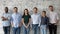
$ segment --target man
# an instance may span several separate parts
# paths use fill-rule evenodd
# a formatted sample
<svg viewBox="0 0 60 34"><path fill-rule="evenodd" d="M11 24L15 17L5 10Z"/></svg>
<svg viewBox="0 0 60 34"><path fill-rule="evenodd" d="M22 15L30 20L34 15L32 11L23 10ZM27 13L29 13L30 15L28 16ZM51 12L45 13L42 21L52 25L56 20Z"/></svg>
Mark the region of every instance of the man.
<svg viewBox="0 0 60 34"><path fill-rule="evenodd" d="M35 6L33 9L34 13L31 15L32 23L33 21L32 25L33 24L32 28L33 26L34 34L37 34L38 30L37 32L38 28L38 25L40 25L41 19L40 20L40 15L38 14L38 10Z"/></svg>
<svg viewBox="0 0 60 34"><path fill-rule="evenodd" d="M53 6L51 5L50 4L49 9L50 13L48 15L50 23L49 24L49 30L50 34L57 34L57 25L59 21L59 18L57 12L54 12Z"/></svg>
<svg viewBox="0 0 60 34"><path fill-rule="evenodd" d="M41 25L40 23L41 27L40 25L41 34L47 34L47 26L49 22L49 19L46 15L46 11L42 11L41 18Z"/></svg>
<svg viewBox="0 0 60 34"><path fill-rule="evenodd" d="M11 22L13 33L14 34L20 34L21 24L21 18L22 18L21 14L18 13L18 8L16 7L13 8L14 13L13 13L11 18Z"/></svg>
<svg viewBox="0 0 60 34"><path fill-rule="evenodd" d="M5 14L4 12L2 16L2 20L3 24L2 22L3 26L4 34L10 34L10 18L11 16L8 12L8 7L5 7Z"/></svg>

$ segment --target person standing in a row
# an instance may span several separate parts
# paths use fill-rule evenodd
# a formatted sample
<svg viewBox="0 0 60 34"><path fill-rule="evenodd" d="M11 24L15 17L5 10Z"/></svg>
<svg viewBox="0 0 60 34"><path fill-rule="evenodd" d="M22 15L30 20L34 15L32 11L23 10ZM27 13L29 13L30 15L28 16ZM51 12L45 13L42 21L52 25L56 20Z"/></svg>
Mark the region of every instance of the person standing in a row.
<svg viewBox="0 0 60 34"><path fill-rule="evenodd" d="M41 32L41 34L47 34L47 28L49 21L49 19L46 15L46 11L42 11L41 20L40 28Z"/></svg>
<svg viewBox="0 0 60 34"><path fill-rule="evenodd" d="M14 7L13 10L14 11L11 18L11 23L13 34L20 34L21 26L22 15L18 13L18 8L16 7Z"/></svg>
<svg viewBox="0 0 60 34"><path fill-rule="evenodd" d="M29 34L29 33L30 29L29 31L30 26L31 16L30 17L29 12L27 8L26 10L25 8L24 13L22 17L22 19L24 30L24 34Z"/></svg>
<svg viewBox="0 0 60 34"><path fill-rule="evenodd" d="M10 21L11 16L8 11L8 7L5 7L4 11L5 9L5 14L4 12L2 16L2 20L3 24L2 22L3 26L4 34L10 34L10 24L11 26Z"/></svg>
<svg viewBox="0 0 60 34"><path fill-rule="evenodd" d="M49 26L49 30L50 34L57 34L57 25L59 21L59 18L57 13L53 11L55 10L54 9L52 5L49 6L49 11L51 12L48 13L49 21L50 21Z"/></svg>
<svg viewBox="0 0 60 34"><path fill-rule="evenodd" d="M33 27L34 34L37 34L38 30L37 32L38 28L38 25L40 25L41 19L40 20L40 15L38 14L38 10L35 6L33 9L33 14L31 15L32 25L32 29Z"/></svg>

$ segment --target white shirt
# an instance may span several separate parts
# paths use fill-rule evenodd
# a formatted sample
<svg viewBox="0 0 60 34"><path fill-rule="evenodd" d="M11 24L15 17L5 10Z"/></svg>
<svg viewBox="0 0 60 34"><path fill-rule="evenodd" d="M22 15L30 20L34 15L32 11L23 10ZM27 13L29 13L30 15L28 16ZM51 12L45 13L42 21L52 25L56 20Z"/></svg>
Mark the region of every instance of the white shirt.
<svg viewBox="0 0 60 34"><path fill-rule="evenodd" d="M6 18L8 18L8 20L2 21L3 26L10 26L10 21L11 15L8 13L3 13L3 15L2 16Z"/></svg>
<svg viewBox="0 0 60 34"><path fill-rule="evenodd" d="M48 16L50 20L51 21L49 22L53 24L57 22L57 20L59 20L58 14L57 13L53 11L52 13L50 10L50 14L49 12Z"/></svg>
<svg viewBox="0 0 60 34"><path fill-rule="evenodd" d="M34 14L30 16L32 17L31 18L33 23L31 24L39 24L40 26L41 18L39 14Z"/></svg>

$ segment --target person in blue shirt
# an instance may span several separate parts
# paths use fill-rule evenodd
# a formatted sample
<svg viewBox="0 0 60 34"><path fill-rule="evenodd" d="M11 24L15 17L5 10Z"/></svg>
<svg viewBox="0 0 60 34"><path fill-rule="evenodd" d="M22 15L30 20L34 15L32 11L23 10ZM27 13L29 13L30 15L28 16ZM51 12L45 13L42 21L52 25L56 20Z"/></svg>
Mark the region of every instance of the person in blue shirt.
<svg viewBox="0 0 60 34"><path fill-rule="evenodd" d="M14 13L12 15L11 19L11 23L13 34L20 34L21 25L21 21L22 15L18 13L18 8L16 7L13 8Z"/></svg>
<svg viewBox="0 0 60 34"><path fill-rule="evenodd" d="M41 32L41 34L47 34L47 26L49 22L49 19L46 15L46 11L42 11L41 22L40 26Z"/></svg>
<svg viewBox="0 0 60 34"><path fill-rule="evenodd" d="M5 7L4 11L5 9L5 14L4 12L2 16L2 20L3 28L4 34L10 34L10 18L11 16L8 11L8 7Z"/></svg>

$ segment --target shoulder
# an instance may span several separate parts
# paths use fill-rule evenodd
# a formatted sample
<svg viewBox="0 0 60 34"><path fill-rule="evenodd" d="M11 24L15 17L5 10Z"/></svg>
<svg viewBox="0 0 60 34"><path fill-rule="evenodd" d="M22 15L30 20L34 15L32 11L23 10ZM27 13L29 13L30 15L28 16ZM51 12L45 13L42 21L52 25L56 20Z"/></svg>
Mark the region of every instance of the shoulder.
<svg viewBox="0 0 60 34"><path fill-rule="evenodd" d="M22 16L22 14L18 13L19 16Z"/></svg>
<svg viewBox="0 0 60 34"><path fill-rule="evenodd" d="M14 13L11 15L14 16Z"/></svg>
<svg viewBox="0 0 60 34"><path fill-rule="evenodd" d="M48 19L50 18L46 16L46 19Z"/></svg>
<svg viewBox="0 0 60 34"><path fill-rule="evenodd" d="M33 15L34 14L30 15L33 16Z"/></svg>

